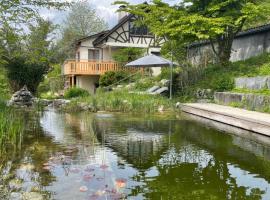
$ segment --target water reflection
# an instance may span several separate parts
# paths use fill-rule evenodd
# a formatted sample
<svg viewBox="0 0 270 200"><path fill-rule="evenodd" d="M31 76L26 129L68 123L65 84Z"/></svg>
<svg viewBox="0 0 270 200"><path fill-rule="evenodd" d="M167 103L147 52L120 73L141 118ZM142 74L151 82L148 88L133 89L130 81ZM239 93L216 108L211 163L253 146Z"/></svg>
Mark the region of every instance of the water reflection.
<svg viewBox="0 0 270 200"><path fill-rule="evenodd" d="M96 114L83 113L73 114L58 113L53 111L46 111L38 120L37 125L29 130L23 139L21 150L5 154L6 159L2 162L1 179L6 181L7 188L13 192L13 195L28 195L29 199L126 199L262 199L270 199L270 169L269 146L251 139L218 131L210 126L185 116L176 117L148 116L147 117L130 115L100 113ZM268 144L268 139L264 137L264 143Z"/></svg>

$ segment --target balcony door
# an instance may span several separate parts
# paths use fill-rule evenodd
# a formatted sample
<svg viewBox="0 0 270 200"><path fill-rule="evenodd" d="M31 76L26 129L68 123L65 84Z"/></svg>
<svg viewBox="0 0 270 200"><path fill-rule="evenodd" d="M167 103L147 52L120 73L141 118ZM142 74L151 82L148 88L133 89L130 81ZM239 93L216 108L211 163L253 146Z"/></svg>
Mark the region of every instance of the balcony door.
<svg viewBox="0 0 270 200"><path fill-rule="evenodd" d="M99 59L99 50L92 49L88 49L88 60L94 61L98 61Z"/></svg>

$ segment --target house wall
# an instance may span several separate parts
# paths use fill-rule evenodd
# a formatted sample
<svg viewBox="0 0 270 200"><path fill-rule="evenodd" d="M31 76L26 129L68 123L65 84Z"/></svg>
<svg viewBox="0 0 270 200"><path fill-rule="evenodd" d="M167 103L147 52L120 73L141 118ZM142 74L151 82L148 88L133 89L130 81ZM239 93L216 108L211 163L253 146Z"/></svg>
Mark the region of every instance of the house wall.
<svg viewBox="0 0 270 200"><path fill-rule="evenodd" d="M89 39L82 41L80 46L77 51L78 52L80 52L80 60L88 60L88 49L95 49L99 50L99 59L102 60L102 54L101 49L98 49L93 46L93 41L97 38L93 38Z"/></svg>
<svg viewBox="0 0 270 200"><path fill-rule="evenodd" d="M252 35L243 36L239 37L234 40L232 48L231 59L229 59L233 62L243 60L245 60L251 57L259 55L265 52L270 52L270 31L267 32L254 34ZM195 47L191 47L188 51L188 58L190 62L194 65L202 64L210 62L213 62L213 59L214 55L211 47L208 43L208 45L204 45Z"/></svg>
<svg viewBox="0 0 270 200"><path fill-rule="evenodd" d="M86 90L89 91L90 94L94 94L95 92L95 83L96 85L99 81L99 76L77 76L76 79L76 86L78 87Z"/></svg>

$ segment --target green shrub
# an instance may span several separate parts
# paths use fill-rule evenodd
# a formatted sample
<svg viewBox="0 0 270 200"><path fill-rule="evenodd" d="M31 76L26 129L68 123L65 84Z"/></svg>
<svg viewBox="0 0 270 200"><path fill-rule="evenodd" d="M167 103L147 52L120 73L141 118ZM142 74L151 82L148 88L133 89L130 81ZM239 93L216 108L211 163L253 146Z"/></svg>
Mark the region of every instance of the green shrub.
<svg viewBox="0 0 270 200"><path fill-rule="evenodd" d="M71 88L69 89L65 92L64 97L68 99L71 98L81 97L85 97L90 95L88 91L83 89L74 87L75 88Z"/></svg>
<svg viewBox="0 0 270 200"><path fill-rule="evenodd" d="M153 80L150 78L147 78L139 80L135 83L134 89L139 91L143 91L148 89L152 87L152 85L153 87L155 83L154 80Z"/></svg>
<svg viewBox="0 0 270 200"><path fill-rule="evenodd" d="M234 82L233 78L228 75L222 75L224 76L220 75L222 76L217 76L213 81L212 86L215 91L221 92L231 90L234 88Z"/></svg>
<svg viewBox="0 0 270 200"><path fill-rule="evenodd" d="M143 55L145 51L144 49L131 47L126 47L128 48L122 48L113 53L113 59L119 63L125 64L125 63L133 61L137 59Z"/></svg>
<svg viewBox="0 0 270 200"><path fill-rule="evenodd" d="M125 71L121 70L123 71L111 71L105 72L105 74L101 76L99 82L100 86L104 87L109 86L118 82L128 77L129 75L129 73Z"/></svg>

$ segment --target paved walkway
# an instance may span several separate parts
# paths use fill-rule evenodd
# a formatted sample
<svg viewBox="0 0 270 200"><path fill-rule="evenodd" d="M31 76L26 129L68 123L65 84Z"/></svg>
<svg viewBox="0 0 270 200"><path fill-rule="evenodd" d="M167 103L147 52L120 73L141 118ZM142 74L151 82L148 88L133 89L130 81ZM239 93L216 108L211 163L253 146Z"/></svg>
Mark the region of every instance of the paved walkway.
<svg viewBox="0 0 270 200"><path fill-rule="evenodd" d="M182 111L203 117L224 123L244 129L251 131L269 136L270 136L270 114L261 113L259 112L249 111L242 109L225 106L215 104L205 103L192 103L190 104L183 104L181 108L183 110Z"/></svg>

